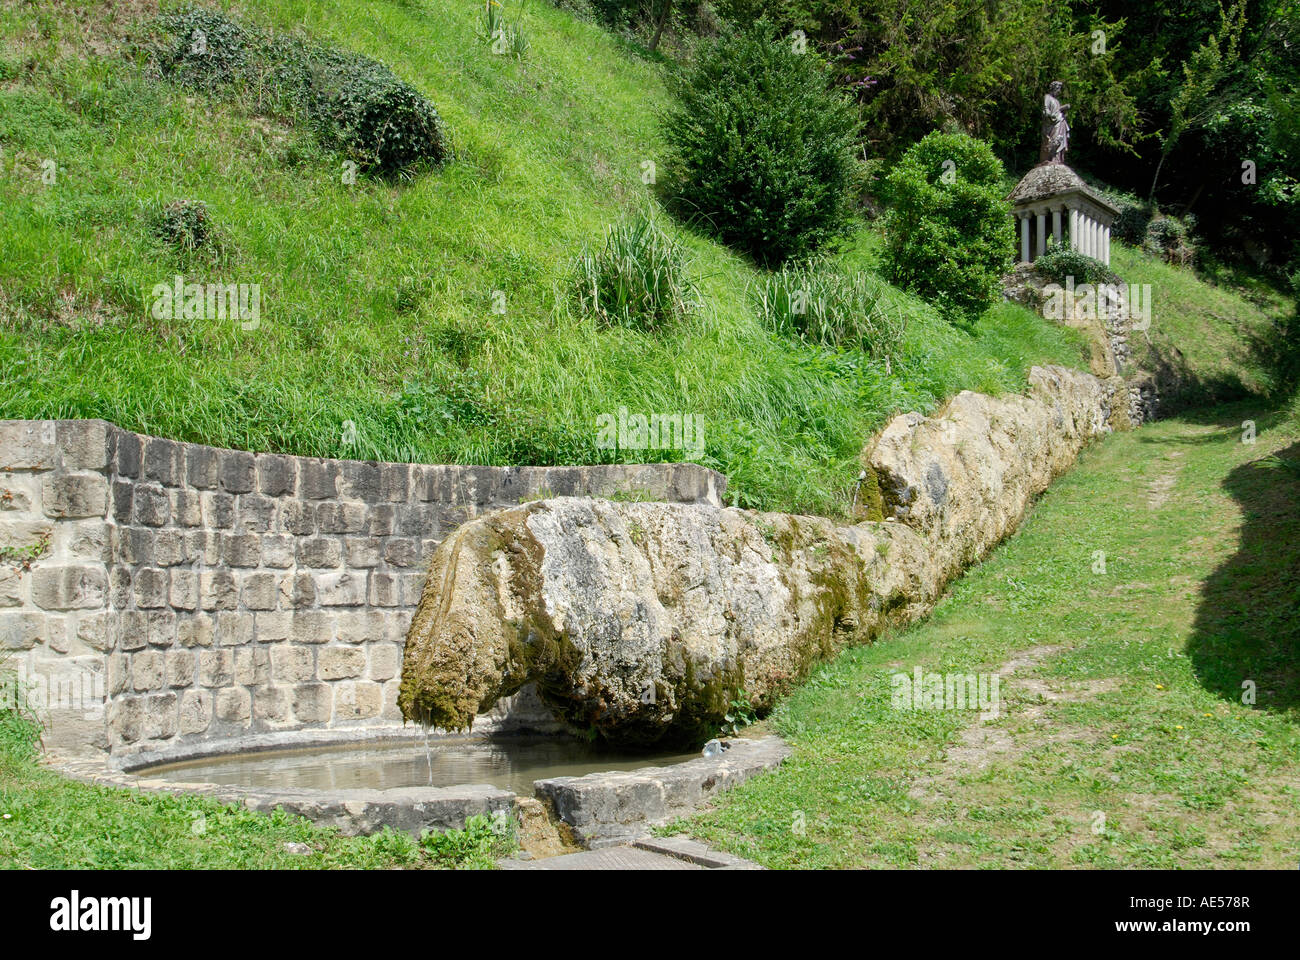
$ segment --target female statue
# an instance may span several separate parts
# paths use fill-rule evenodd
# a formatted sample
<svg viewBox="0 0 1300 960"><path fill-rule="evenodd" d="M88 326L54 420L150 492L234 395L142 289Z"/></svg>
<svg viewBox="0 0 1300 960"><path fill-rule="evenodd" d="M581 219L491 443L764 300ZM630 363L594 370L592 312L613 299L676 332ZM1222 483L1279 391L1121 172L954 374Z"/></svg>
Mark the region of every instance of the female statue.
<svg viewBox="0 0 1300 960"><path fill-rule="evenodd" d="M1060 80L1051 82L1043 103L1042 136L1042 143L1040 151L1040 162L1064 163L1069 139L1069 126L1065 115L1069 108L1069 104L1061 104L1058 99L1065 87Z"/></svg>

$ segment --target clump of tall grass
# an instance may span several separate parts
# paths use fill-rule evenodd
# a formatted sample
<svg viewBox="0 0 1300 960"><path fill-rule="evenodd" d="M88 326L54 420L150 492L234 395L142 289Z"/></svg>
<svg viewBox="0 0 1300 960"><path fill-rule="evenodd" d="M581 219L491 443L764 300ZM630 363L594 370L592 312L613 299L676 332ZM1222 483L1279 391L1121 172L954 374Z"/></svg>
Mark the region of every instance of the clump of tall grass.
<svg viewBox="0 0 1300 960"><path fill-rule="evenodd" d="M858 350L876 358L888 358L897 352L906 327L906 310L902 304L895 302L894 291L877 277L863 273L845 274L811 265L786 266L759 281L756 286L756 307L764 324L779 335L827 346Z"/></svg>
<svg viewBox="0 0 1300 960"><path fill-rule="evenodd" d="M0 659L0 760L26 760L34 755L38 747L42 727L38 717L29 705L28 692L10 661L6 659Z"/></svg>
<svg viewBox="0 0 1300 960"><path fill-rule="evenodd" d="M503 5L497 0L485 0L483 26L486 39L491 42L493 52L498 55L508 53L517 59L522 59L531 45L522 26L522 9L520 19L510 22L506 22Z"/></svg>
<svg viewBox="0 0 1300 960"><path fill-rule="evenodd" d="M643 211L608 228L602 247L586 246L576 260L574 283L575 299L579 312L604 324L625 326L649 332L668 328L688 313L695 291L681 246L657 224L651 214Z"/></svg>

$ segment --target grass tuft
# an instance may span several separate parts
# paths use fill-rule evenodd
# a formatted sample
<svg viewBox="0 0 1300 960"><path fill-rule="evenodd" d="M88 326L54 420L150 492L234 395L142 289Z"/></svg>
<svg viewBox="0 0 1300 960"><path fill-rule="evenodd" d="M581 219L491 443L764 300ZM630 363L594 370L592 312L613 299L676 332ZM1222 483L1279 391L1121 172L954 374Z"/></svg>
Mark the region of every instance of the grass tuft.
<svg viewBox="0 0 1300 960"><path fill-rule="evenodd" d="M576 304L580 313L607 325L620 325L647 332L654 332L672 327L687 314L694 289L688 276L684 253L680 245L661 228L651 214L643 211L609 228L602 247L585 248L576 260L574 286Z"/></svg>

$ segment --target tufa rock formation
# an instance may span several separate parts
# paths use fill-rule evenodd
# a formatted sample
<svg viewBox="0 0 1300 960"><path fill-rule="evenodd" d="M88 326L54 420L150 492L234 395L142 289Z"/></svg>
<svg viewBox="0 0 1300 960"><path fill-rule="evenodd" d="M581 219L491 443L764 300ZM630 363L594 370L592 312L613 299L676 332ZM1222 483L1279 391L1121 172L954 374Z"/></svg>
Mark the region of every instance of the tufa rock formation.
<svg viewBox="0 0 1300 960"><path fill-rule="evenodd" d="M467 729L476 715L533 681L543 702L570 727L629 744L695 740L714 731L741 690L762 711L817 663L927 612L949 580L1015 528L1033 501L1091 439L1109 430L1106 394L1096 377L1055 366L1032 370L1029 396L996 398L963 391L932 419L915 414L896 417L863 454L879 485L886 520L841 526L828 519L689 504L635 503L563 497L493 512L463 524L439 546L407 640L399 702L405 718L441 728Z"/></svg>

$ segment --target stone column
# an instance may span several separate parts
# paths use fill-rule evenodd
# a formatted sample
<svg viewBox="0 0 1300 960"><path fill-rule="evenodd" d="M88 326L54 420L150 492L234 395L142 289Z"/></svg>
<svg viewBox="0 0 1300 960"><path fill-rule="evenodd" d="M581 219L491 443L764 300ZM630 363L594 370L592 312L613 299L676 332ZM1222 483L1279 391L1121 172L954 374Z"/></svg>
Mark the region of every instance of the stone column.
<svg viewBox="0 0 1300 960"><path fill-rule="evenodd" d="M1046 252L1046 212L1040 212L1036 215L1037 225L1037 245L1035 258L1040 257Z"/></svg>
<svg viewBox="0 0 1300 960"><path fill-rule="evenodd" d="M1052 231L1054 239L1058 248L1062 245L1062 216L1061 209L1057 208L1052 211Z"/></svg>
<svg viewBox="0 0 1300 960"><path fill-rule="evenodd" d="M1074 208L1069 208L1069 231L1070 249L1078 251L1080 247L1080 215L1078 210Z"/></svg>
<svg viewBox="0 0 1300 960"><path fill-rule="evenodd" d="M1110 237L1111 227L1109 225L1102 227L1102 260L1106 265L1110 265Z"/></svg>
<svg viewBox="0 0 1300 960"><path fill-rule="evenodd" d="M1020 215L1021 241L1021 262L1027 262L1030 260L1030 230L1028 213Z"/></svg>
<svg viewBox="0 0 1300 960"><path fill-rule="evenodd" d="M1094 223L1092 219L1089 215L1083 214L1083 247L1082 252L1089 257L1093 256L1094 250Z"/></svg>

